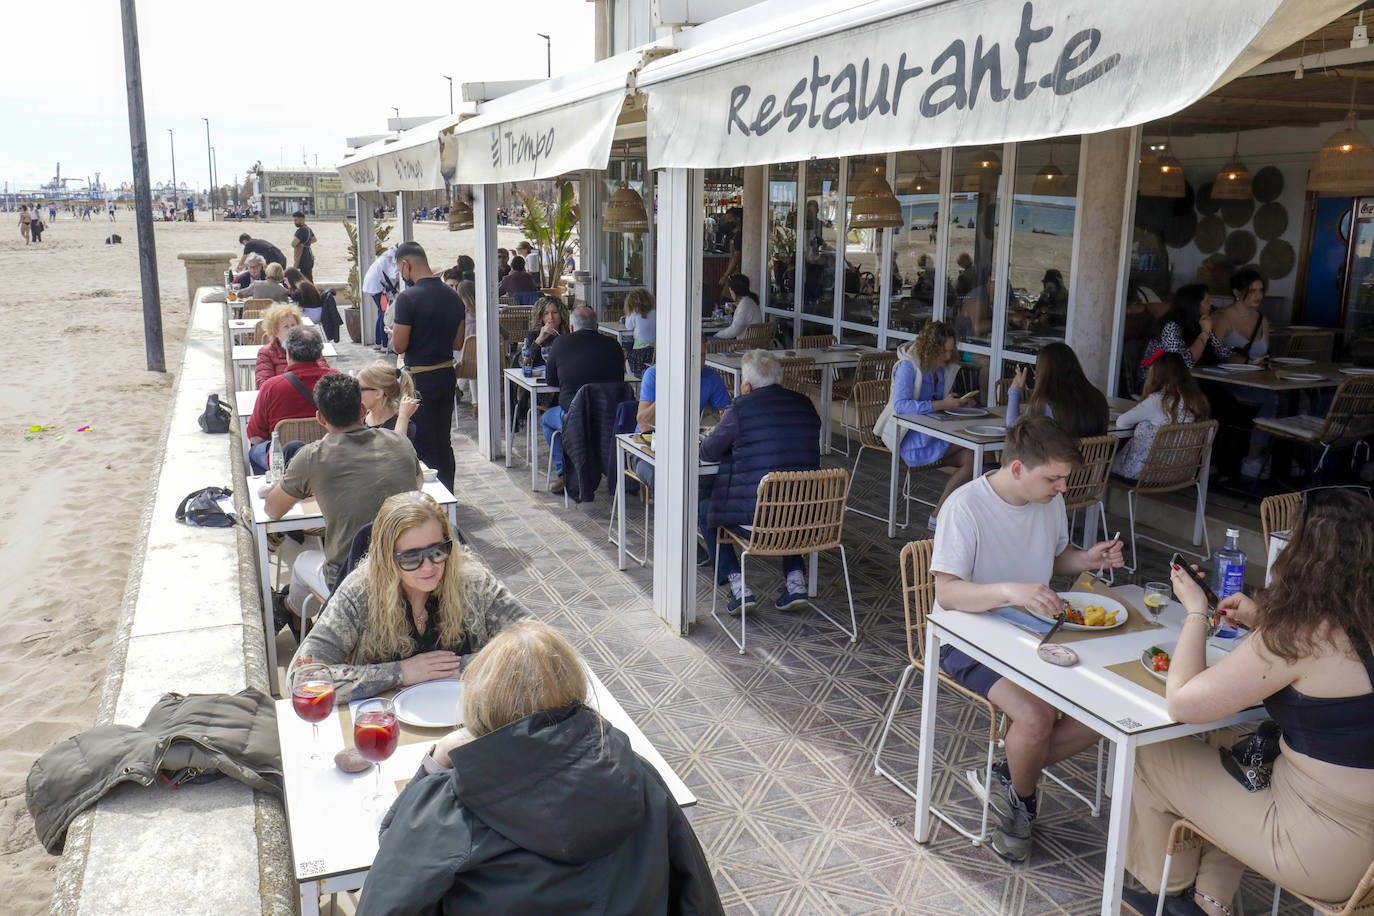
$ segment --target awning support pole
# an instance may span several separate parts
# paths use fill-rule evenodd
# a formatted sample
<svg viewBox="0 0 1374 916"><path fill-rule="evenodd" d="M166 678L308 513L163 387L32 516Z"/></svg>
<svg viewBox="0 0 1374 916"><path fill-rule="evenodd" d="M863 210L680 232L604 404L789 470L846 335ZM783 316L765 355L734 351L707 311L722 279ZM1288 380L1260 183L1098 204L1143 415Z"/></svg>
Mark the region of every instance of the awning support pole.
<svg viewBox="0 0 1374 916"><path fill-rule="evenodd" d="M376 344L375 333L376 321L378 309L375 300L362 290L362 280L376 259L375 246L375 223L372 202L367 194L354 194L357 219L359 290L359 302L362 343L368 345Z"/></svg>
<svg viewBox="0 0 1374 916"><path fill-rule="evenodd" d="M473 189L475 286L477 313L477 402L480 406L478 420L478 442L480 454L488 461L495 460L502 450L502 356L496 270L497 227L496 218L496 186L474 185Z"/></svg>

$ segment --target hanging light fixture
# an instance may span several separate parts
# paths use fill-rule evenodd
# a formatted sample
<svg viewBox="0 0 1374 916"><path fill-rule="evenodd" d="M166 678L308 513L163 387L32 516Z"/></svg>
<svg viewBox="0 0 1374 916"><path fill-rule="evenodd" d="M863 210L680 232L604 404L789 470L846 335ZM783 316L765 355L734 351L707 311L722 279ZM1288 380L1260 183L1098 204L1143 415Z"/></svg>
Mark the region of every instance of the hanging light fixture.
<svg viewBox="0 0 1374 916"><path fill-rule="evenodd" d="M970 166L970 171L964 175L961 185L964 192L979 192L985 189L985 181L990 186L995 186L995 178L1001 174L1002 166L999 154L992 150L979 151Z"/></svg>
<svg viewBox="0 0 1374 916"><path fill-rule="evenodd" d="M1037 172L1031 187L1031 194L1038 196L1064 196L1067 188L1067 181L1065 175L1054 162L1054 145L1052 141L1050 148L1049 163Z"/></svg>
<svg viewBox="0 0 1374 916"><path fill-rule="evenodd" d="M1232 157L1221 169L1215 177L1211 194L1213 200L1249 200L1252 196L1251 174L1239 158L1238 149L1239 132L1235 137Z"/></svg>
<svg viewBox="0 0 1374 916"><path fill-rule="evenodd" d="M873 173L860 178L856 183L849 224L850 228L863 229L896 228L903 225L901 205L879 169L875 169Z"/></svg>
<svg viewBox="0 0 1374 916"><path fill-rule="evenodd" d="M1150 196L1177 199L1183 198L1186 194L1186 184L1183 174L1183 165L1172 152L1171 123L1166 122L1166 139L1164 144L1159 147Z"/></svg>
<svg viewBox="0 0 1374 916"><path fill-rule="evenodd" d="M448 217L448 231L458 231L474 228L474 211L463 195L459 194L456 201L451 205Z"/></svg>
<svg viewBox="0 0 1374 916"><path fill-rule="evenodd" d="M918 165L918 170L911 187L911 193L938 193L938 187L928 191L927 186L930 180L927 177L923 159L917 153Z"/></svg>
<svg viewBox="0 0 1374 916"><path fill-rule="evenodd" d="M1159 196L1161 177L1159 166L1159 158L1151 145L1147 144L1138 159L1138 177L1137 194L1144 196Z"/></svg>
<svg viewBox="0 0 1374 916"><path fill-rule="evenodd" d="M603 219L603 229L608 232L623 233L646 233L649 229L649 221L644 201L640 194L628 186L628 145L626 145L622 162L622 177L619 188L613 193L607 204Z"/></svg>
<svg viewBox="0 0 1374 916"><path fill-rule="evenodd" d="M1357 80L1352 84L1351 105L1342 128L1325 141L1309 173L1307 189L1315 193L1335 193L1348 194L1361 193L1374 189L1374 147L1366 136L1358 129L1355 96Z"/></svg>

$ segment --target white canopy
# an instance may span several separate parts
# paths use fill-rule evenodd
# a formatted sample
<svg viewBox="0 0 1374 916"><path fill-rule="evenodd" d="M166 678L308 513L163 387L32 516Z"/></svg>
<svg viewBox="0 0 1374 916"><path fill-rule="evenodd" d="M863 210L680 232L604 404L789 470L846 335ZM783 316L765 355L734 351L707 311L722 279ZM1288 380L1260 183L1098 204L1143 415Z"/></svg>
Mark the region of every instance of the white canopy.
<svg viewBox="0 0 1374 916"><path fill-rule="evenodd" d="M459 113L438 118L411 129L369 144L354 151L337 165L345 192L434 190L445 188L440 140L470 113Z"/></svg>
<svg viewBox="0 0 1374 916"><path fill-rule="evenodd" d="M647 95L649 167L716 168L900 150L992 144L1095 132L1143 123L1174 113L1358 4L1350 0L1056 0L817 0L768 0L676 36L679 53L646 66L637 76L637 87Z"/></svg>

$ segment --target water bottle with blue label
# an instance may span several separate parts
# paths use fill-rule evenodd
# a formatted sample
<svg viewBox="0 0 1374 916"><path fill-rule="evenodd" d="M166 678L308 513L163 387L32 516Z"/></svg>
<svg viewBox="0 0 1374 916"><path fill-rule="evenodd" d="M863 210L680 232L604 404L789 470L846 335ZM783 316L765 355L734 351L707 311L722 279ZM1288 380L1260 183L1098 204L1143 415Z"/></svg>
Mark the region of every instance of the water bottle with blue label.
<svg viewBox="0 0 1374 916"><path fill-rule="evenodd" d="M1213 557L1213 573L1214 589L1219 598L1224 599L1228 596L1242 591L1246 564L1246 554L1238 547L1239 529L1229 528L1226 532L1226 540L1223 546L1215 551ZM1238 635L1238 630L1227 618L1223 618L1223 625L1216 635L1225 638L1233 638Z"/></svg>

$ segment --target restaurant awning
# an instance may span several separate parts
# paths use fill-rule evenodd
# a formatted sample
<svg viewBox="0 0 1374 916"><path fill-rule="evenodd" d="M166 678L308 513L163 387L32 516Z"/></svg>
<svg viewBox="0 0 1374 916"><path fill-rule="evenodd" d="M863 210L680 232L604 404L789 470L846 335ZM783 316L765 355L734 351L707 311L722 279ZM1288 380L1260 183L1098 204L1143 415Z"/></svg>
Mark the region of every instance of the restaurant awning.
<svg viewBox="0 0 1374 916"><path fill-rule="evenodd" d="M637 75L637 87L647 95L649 167L717 168L900 150L982 145L1090 133L1143 123L1175 113L1358 4L1352 0L1063 0L868 0L824 0L807 4L792 0L769 0L677 35L678 53L649 65Z"/></svg>
<svg viewBox="0 0 1374 916"><path fill-rule="evenodd" d="M352 193L371 191L412 191L441 189L445 187L445 172L440 140L447 135L465 118L471 118L471 111L434 119L414 128L369 144L353 152L337 165L345 192ZM449 164L448 177L452 178L452 163Z"/></svg>
<svg viewBox="0 0 1374 916"><path fill-rule="evenodd" d="M634 108L632 93L635 74L647 60L665 52L666 40L603 60L574 73L560 76L481 105L477 116L464 122L453 134L458 169L457 182L476 184L492 184L550 178L584 169L605 169L619 118L627 108Z"/></svg>

